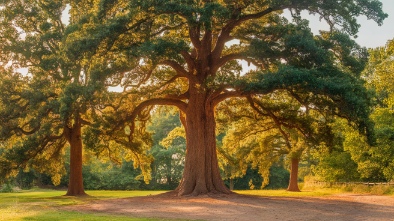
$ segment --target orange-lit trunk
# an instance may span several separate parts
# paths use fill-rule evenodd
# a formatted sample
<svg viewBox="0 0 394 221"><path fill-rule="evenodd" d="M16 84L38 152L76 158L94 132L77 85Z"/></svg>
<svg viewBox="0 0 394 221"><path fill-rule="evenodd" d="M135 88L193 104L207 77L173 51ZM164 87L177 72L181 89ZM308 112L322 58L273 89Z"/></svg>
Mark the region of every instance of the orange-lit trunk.
<svg viewBox="0 0 394 221"><path fill-rule="evenodd" d="M70 145L70 169L68 189L66 195L69 196L81 196L86 195L84 189L82 171L82 148L83 148L81 136L81 125L79 122L75 122L74 126L71 128L65 128L65 134L68 141Z"/></svg>
<svg viewBox="0 0 394 221"><path fill-rule="evenodd" d="M300 190L298 186L298 173L299 159L297 158L292 158L291 160L291 164L290 179L289 184L287 190L287 191L300 192Z"/></svg>
<svg viewBox="0 0 394 221"><path fill-rule="evenodd" d="M186 115L185 124L187 145L186 150L185 166L182 180L177 189L179 195L196 195L214 193L230 193L221 178L219 170L216 149L216 140L215 127L214 108L207 100L205 91L196 87L191 92L188 108Z"/></svg>

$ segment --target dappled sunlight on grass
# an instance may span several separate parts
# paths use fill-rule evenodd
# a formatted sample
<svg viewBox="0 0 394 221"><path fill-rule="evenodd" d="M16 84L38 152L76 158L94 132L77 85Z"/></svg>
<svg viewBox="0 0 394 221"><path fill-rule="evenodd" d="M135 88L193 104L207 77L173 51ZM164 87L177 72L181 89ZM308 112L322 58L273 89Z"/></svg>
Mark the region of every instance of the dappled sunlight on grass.
<svg viewBox="0 0 394 221"><path fill-rule="evenodd" d="M157 219L141 218L132 218L124 216L104 215L95 214L83 213L74 212L58 211L48 211L50 212L45 212L37 214L33 216L28 216L24 218L19 220L42 221L65 221L63 220L72 221L96 221L98 220L107 221L109 220L114 221L157 221Z"/></svg>
<svg viewBox="0 0 394 221"><path fill-rule="evenodd" d="M16 201L14 201L7 205L1 204L0 205L0 219L1 221L16 220L22 220L22 218L29 216L34 216L38 214L38 210L34 209L34 206L26 206L21 204Z"/></svg>
<svg viewBox="0 0 394 221"><path fill-rule="evenodd" d="M154 195L166 192L164 191L105 191L101 190L93 191L85 191L89 195L85 197L63 196L67 193L64 191L53 190L35 189L30 190L26 190L18 192L12 193L0 193L0 206L2 203L14 201L20 203L30 202L28 203L37 202L44 203L46 202L51 203L52 206L57 205L71 205L78 204L91 201L92 200L104 199L132 197Z"/></svg>
<svg viewBox="0 0 394 221"><path fill-rule="evenodd" d="M132 219L129 217L99 216L94 214L88 214L73 212L60 211L56 209L63 206L83 204L88 203L94 200L123 198L130 197L145 196L159 194L166 191L86 191L89 196L83 197L64 196L66 192L64 191L40 189L33 189L31 190L24 190L12 193L0 193L0 220L47 220L126 220L156 220L154 219Z"/></svg>

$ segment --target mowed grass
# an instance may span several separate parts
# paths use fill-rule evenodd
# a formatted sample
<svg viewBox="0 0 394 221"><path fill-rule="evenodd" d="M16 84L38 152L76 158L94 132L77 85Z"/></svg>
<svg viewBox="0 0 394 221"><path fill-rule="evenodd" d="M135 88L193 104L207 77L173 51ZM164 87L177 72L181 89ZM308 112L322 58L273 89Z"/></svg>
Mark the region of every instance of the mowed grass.
<svg viewBox="0 0 394 221"><path fill-rule="evenodd" d="M137 220L156 221L157 219L132 218L123 216L119 216L96 214L62 211L60 207L70 205L76 205L88 203L94 200L112 199L153 195L162 193L165 191L86 191L89 196L87 197L72 197L64 196L65 191L48 190L40 189L32 189L34 190L23 191L12 193L0 193L0 220L46 220L50 221L63 220L81 221L100 220L106 221L111 220L130 220L132 221Z"/></svg>

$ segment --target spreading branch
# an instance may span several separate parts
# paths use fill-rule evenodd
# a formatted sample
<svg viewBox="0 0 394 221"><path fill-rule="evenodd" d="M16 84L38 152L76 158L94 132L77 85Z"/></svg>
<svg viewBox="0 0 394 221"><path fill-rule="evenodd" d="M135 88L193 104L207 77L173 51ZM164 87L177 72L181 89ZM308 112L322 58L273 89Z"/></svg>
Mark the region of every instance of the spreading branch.
<svg viewBox="0 0 394 221"><path fill-rule="evenodd" d="M246 95L241 92L237 91L225 91L215 96L212 100L212 104L215 106L221 102L229 98L241 97L245 97Z"/></svg>
<svg viewBox="0 0 394 221"><path fill-rule="evenodd" d="M188 78L189 77L189 73L178 63L172 60L166 60L159 63L165 65L169 66L175 70L178 75L184 77Z"/></svg>
<svg viewBox="0 0 394 221"><path fill-rule="evenodd" d="M215 47L212 54L214 58L219 58L225 46L225 43L229 41L230 37L230 34L236 27L245 22L253 19L257 19L262 17L268 14L281 9L281 8L268 8L258 13L242 16L238 19L233 19L231 20L223 27L219 36Z"/></svg>

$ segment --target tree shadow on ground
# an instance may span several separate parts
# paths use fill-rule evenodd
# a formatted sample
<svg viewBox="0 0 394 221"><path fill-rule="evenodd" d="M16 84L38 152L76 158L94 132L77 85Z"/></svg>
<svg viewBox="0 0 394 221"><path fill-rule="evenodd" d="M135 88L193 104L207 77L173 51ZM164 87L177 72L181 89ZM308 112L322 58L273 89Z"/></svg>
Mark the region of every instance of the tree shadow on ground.
<svg viewBox="0 0 394 221"><path fill-rule="evenodd" d="M388 220L393 220L394 214L394 197L346 194L323 197L265 197L236 194L190 197L179 197L169 194L162 194L155 196L127 198L121 199L98 201L83 205L66 207L65 209L82 212L88 212L123 215L131 217L142 217L199 220L238 220L242 221L265 220L297 220L344 221L367 220L377 221Z"/></svg>

